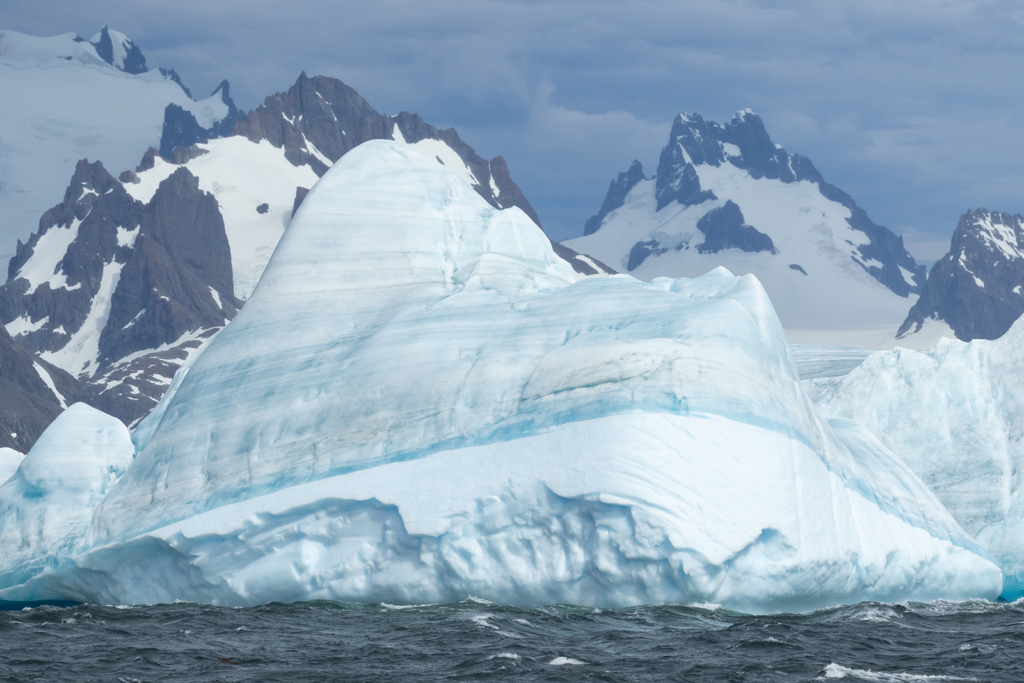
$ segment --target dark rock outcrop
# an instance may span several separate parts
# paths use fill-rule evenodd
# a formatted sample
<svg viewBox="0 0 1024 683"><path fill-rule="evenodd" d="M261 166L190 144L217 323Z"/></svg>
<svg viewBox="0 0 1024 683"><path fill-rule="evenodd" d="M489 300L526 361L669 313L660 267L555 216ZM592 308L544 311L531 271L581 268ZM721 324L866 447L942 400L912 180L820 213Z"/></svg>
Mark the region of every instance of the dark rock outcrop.
<svg viewBox="0 0 1024 683"><path fill-rule="evenodd" d="M159 72L167 79L177 84L190 99L193 99L190 91L183 83L179 75L175 70L162 67L159 67Z"/></svg>
<svg viewBox="0 0 1024 683"><path fill-rule="evenodd" d="M707 127L704 121L698 116L694 118L685 118L681 115L674 121L669 144L662 150L656 175L655 194L659 211L675 201L684 206L690 206L718 198L712 192L703 190L688 152L693 151L699 158L713 161L712 166L722 162L717 155L710 155L704 148L705 137L697 135L690 126L691 122L699 127Z"/></svg>
<svg viewBox="0 0 1024 683"><path fill-rule="evenodd" d="M552 247L556 255L570 264L576 272L586 276L599 275L608 275L617 274L617 272L602 262L592 257L577 252L569 247L551 240Z"/></svg>
<svg viewBox="0 0 1024 683"><path fill-rule="evenodd" d="M91 43L100 57L106 62L129 74L139 74L147 71L146 61L140 49L129 39L125 39L124 43L118 47L123 47L126 52L120 65L115 63L115 46L107 26L101 28L97 41Z"/></svg>
<svg viewBox="0 0 1024 683"><path fill-rule="evenodd" d="M735 248L748 252L766 251L777 254L774 244L769 236L744 223L744 218L739 206L729 199L722 207L711 210L697 221L697 227L705 236L704 242L697 247L699 253L716 253L728 248Z"/></svg>
<svg viewBox="0 0 1024 683"><path fill-rule="evenodd" d="M240 113L230 96L230 85L226 79L212 92L211 97L220 95L221 100L228 110L227 114L208 128L203 127L192 112L172 103L165 108L159 153L164 158L179 164L184 163L189 159L179 160L182 156L175 153L178 148L192 149L198 143L203 143L215 138L224 137L231 134L240 118Z"/></svg>
<svg viewBox="0 0 1024 683"><path fill-rule="evenodd" d="M14 340L29 352L41 353L75 374L107 404L102 409L130 423L147 414L189 352L233 317L242 303L234 298L230 250L216 198L198 188L198 180L182 167L162 182L148 205L137 201L98 163L80 162L62 203L43 214L39 229L26 244L20 244L10 264L8 281L0 290L0 322L21 331ZM52 277L40 283L41 274Z"/></svg>
<svg viewBox="0 0 1024 683"><path fill-rule="evenodd" d="M627 266L627 270L631 272L641 265L650 255L658 255L662 253L666 253L668 249L660 247L659 242L655 240L639 241L632 247L628 259Z"/></svg>
<svg viewBox="0 0 1024 683"><path fill-rule="evenodd" d="M111 299L108 321L101 334L99 364L106 367L140 350L170 345L191 330L218 328L234 316L241 304L234 298L230 249L217 201L212 195L199 190L197 179L185 168L180 168L163 182L140 216L140 231Z"/></svg>
<svg viewBox="0 0 1024 683"><path fill-rule="evenodd" d="M111 394L104 394L95 387L77 380L66 372L30 353L15 342L4 327L0 325L0 447L9 447L26 454L48 425L68 406L80 401L109 414L116 414L128 407L124 398Z"/></svg>
<svg viewBox="0 0 1024 683"><path fill-rule="evenodd" d="M140 173L152 169L155 165L155 160L159 153L157 149L150 147L144 154L139 164L135 169L137 173Z"/></svg>
<svg viewBox="0 0 1024 683"><path fill-rule="evenodd" d="M933 266L920 296L897 333L898 338L918 331L928 319L943 320L950 326L958 339L965 341L976 339L995 339L1001 337L1024 312L1024 217L980 209L962 215L952 238L950 251Z"/></svg>
<svg viewBox="0 0 1024 683"><path fill-rule="evenodd" d="M67 373L37 358L16 344L6 330L0 325L0 447L9 447L24 453L28 451L42 432L62 411L66 405L81 401L92 403L93 394ZM47 385L44 375L53 383L53 388Z"/></svg>
<svg viewBox="0 0 1024 683"><path fill-rule="evenodd" d="M603 221L608 214L624 205L626 197L631 190L640 182L648 179L644 176L642 164L635 159L629 168L625 173L620 173L616 179L611 182L604 201L598 212L587 221L584 227L584 235L590 235L597 231Z"/></svg>
<svg viewBox="0 0 1024 683"><path fill-rule="evenodd" d="M309 188L300 187L296 187L296 192L295 197L293 203L292 216L296 212L309 192Z"/></svg>
<svg viewBox="0 0 1024 683"><path fill-rule="evenodd" d="M284 148L286 158L295 165L308 165L319 175L355 146L374 139L402 139L412 144L428 139L441 141L456 152L477 181L473 188L495 208L519 207L539 225L539 218L518 186L512 180L505 160L499 156L488 161L482 158L451 129L440 130L426 123L418 115L404 112L392 117L380 114L355 91L338 79L321 76L310 78L304 72L288 91L267 97L263 104L238 122L233 131L254 141L267 140L276 147Z"/></svg>
<svg viewBox="0 0 1024 683"><path fill-rule="evenodd" d="M159 154L166 159L170 159L173 152L177 147L188 147L200 142L207 142L210 138L208 131L200 125L194 115L177 104L171 103L165 107Z"/></svg>

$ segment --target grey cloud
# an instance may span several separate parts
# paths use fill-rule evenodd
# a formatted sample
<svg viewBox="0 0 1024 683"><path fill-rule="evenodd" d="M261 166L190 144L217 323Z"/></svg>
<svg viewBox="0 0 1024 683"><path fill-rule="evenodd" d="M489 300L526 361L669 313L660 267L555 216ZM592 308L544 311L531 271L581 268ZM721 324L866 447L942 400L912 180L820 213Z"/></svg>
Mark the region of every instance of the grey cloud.
<svg viewBox="0 0 1024 683"><path fill-rule="evenodd" d="M41 0L0 8L0 25L41 35L73 31L88 35L105 22L135 37L152 64L174 66L198 94L207 92L226 76L241 106L255 106L264 96L289 86L301 70L345 79L382 112L415 111L437 126L455 126L484 156L502 154L555 237L574 235L599 204L607 183L635 157L651 167L676 112L694 110L719 121L748 106L760 112L777 143L811 157L828 179L850 191L878 222L902 229L922 246L949 238L963 209L980 205L1012 212L1024 210L1019 159L1024 155L1024 94L1015 85L1024 68L1023 18L1016 3L995 1L876 0L761 2L742 0L605 0L548 2L469 0L280 3L267 0L212 0L203 3Z"/></svg>

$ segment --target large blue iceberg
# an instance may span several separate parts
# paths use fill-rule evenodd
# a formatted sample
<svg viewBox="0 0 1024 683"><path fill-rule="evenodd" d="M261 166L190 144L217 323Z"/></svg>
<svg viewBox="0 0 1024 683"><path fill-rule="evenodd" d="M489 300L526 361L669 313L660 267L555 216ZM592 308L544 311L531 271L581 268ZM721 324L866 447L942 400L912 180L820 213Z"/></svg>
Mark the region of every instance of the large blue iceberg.
<svg viewBox="0 0 1024 683"><path fill-rule="evenodd" d="M0 599L64 598L120 604L188 600L227 605L318 599L419 603L456 601L472 595L518 605L561 603L609 606L667 602L709 602L744 611L806 610L843 601L997 597L1003 581L998 567L912 471L858 423L821 418L802 387L777 317L758 280L719 269L701 278L642 282L627 276L580 279L554 253L542 231L517 209L495 211L457 174L400 143L375 140L348 153L307 195L245 308L177 377L159 406L133 433L134 461L100 499L89 498L89 529L68 531L64 542L0 560ZM21 508L53 504L46 495L17 501ZM10 483L0 488L0 499L18 498ZM18 527L20 517L0 517L4 529ZM50 431L73 429L59 420Z"/></svg>

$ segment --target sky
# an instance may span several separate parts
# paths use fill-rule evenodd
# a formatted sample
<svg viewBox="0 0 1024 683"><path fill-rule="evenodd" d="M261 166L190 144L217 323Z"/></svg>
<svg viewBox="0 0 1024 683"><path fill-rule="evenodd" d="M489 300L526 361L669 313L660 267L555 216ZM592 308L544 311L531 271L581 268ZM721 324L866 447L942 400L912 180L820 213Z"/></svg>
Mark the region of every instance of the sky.
<svg viewBox="0 0 1024 683"><path fill-rule="evenodd" d="M1024 2L951 0L759 1L737 0L558 0L377 0L373 2L296 0L287 4L265 0L76 0L38 0L0 5L0 27L43 36L73 31L89 39L104 23L133 37L152 67L173 67L198 98L227 78L238 106L253 109L269 94L287 89L302 71L341 78L383 113L416 112L435 127L452 127L485 158L501 154L552 238L564 239L581 234L584 221L599 208L610 181L636 158L651 176L675 114L693 111L718 122L749 106L761 115L774 142L811 158L828 181L848 191L875 221L903 235L911 254L927 263L944 255L960 215L970 207L1024 213L1024 163Z"/></svg>

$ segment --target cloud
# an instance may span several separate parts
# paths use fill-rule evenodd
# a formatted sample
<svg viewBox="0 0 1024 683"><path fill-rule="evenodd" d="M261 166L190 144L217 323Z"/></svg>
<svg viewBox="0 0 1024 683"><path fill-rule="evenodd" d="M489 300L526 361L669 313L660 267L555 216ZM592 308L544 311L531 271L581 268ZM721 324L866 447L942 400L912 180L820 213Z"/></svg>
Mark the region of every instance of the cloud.
<svg viewBox="0 0 1024 683"><path fill-rule="evenodd" d="M648 175L652 174L661 148L667 139L671 119L650 122L624 110L590 113L565 107L554 102L555 88L549 81L543 79L535 90L528 117L522 125L506 128L499 133L501 153L508 159L511 171L531 202L545 209L541 218L547 232L555 239L565 239L580 234L583 222L600 206L609 182L618 172L626 170L633 159L640 159ZM475 139L487 136L489 131L469 127L464 135ZM581 199L567 205L561 199L567 195Z"/></svg>
<svg viewBox="0 0 1024 683"><path fill-rule="evenodd" d="M830 181L849 191L877 222L948 239L962 210L976 205L1013 212L1024 210L1018 159L1024 157L1024 92L1015 86L1024 66L1024 33L1018 4L1001 0L838 0L826 3L809 0L551 0L380 0L372 3L301 0L285 5L267 0L209 0L205 3L37 0L32 3L7 3L0 11L0 26L42 35L74 31L89 36L104 22L135 37L153 65L174 66L197 93L209 92L226 76L240 105L253 107L267 94L287 88L302 70L341 77L383 112L414 111L436 126L453 126L485 156L503 154L547 226L560 237L578 229L598 207L609 180L634 158L652 164L677 111L695 111L720 122L748 105L761 113L772 136L790 151L809 155Z"/></svg>

